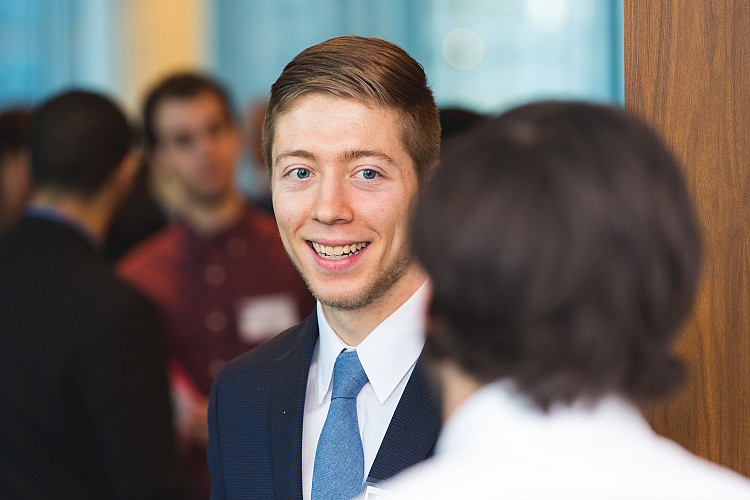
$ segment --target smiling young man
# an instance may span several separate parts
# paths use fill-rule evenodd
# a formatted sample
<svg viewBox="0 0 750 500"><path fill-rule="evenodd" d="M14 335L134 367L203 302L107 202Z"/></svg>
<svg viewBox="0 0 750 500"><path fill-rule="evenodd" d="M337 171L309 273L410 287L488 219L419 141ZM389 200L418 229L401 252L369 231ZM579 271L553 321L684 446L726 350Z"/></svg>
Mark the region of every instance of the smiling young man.
<svg viewBox="0 0 750 500"><path fill-rule="evenodd" d="M213 385L209 410L209 457L213 498L349 498L360 493L364 485L385 479L431 455L440 425L440 409L426 379L420 355L424 342L422 311L426 297L425 274L413 259L408 240L408 223L423 180L438 160L440 134L438 112L421 66L400 48L383 40L350 36L335 38L306 49L290 62L272 88L263 134L264 155L270 172L275 214L285 250L319 303L312 317L223 368ZM360 382L346 396L344 386L355 378Z"/></svg>

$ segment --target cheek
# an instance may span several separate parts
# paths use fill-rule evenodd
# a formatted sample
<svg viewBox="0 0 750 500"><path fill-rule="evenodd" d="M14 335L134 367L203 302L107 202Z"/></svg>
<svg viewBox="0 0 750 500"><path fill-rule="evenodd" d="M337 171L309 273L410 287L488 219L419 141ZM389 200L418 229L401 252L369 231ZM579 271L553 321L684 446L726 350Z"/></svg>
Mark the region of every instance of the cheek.
<svg viewBox="0 0 750 500"><path fill-rule="evenodd" d="M304 200L297 196L289 196L282 192L276 191L272 198L273 202L275 216L280 229L289 231L299 224L305 219L305 209Z"/></svg>
<svg viewBox="0 0 750 500"><path fill-rule="evenodd" d="M174 152L165 158L165 165L168 169L181 175L188 175L195 170L196 170L194 157L191 153L183 151Z"/></svg>
<svg viewBox="0 0 750 500"><path fill-rule="evenodd" d="M370 199L368 203L361 205L360 213L369 220L372 224L382 228L384 231L394 233L404 231L408 225L410 218L410 211L413 204L410 197L405 193L389 193L386 195Z"/></svg>
<svg viewBox="0 0 750 500"><path fill-rule="evenodd" d="M224 154L226 158L234 160L238 155L240 148L240 143L236 140L232 138L227 138L226 142L223 148Z"/></svg>
<svg viewBox="0 0 750 500"><path fill-rule="evenodd" d="M291 248L290 244L293 238L291 237L294 233L294 227L289 220L284 217L282 213L275 209L275 215L278 229L280 237L285 248L289 249Z"/></svg>

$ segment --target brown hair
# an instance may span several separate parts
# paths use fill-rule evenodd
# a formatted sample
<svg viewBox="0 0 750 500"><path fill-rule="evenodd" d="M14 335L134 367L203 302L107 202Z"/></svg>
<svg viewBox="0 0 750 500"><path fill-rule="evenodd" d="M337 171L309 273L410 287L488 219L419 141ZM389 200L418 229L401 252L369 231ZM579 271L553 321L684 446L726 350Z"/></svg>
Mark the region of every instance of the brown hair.
<svg viewBox="0 0 750 500"><path fill-rule="evenodd" d="M683 371L671 353L671 342L689 310L699 274L700 242L698 225L678 165L661 141L642 122L618 109L580 103L544 102L517 108L480 126L445 146L441 162L416 209L412 235L414 252L432 278L434 294L430 308L433 327L427 339L428 352L437 359L450 359L482 383L508 377L543 409L553 403L616 393L639 399L659 396L677 386Z"/></svg>
<svg viewBox="0 0 750 500"><path fill-rule="evenodd" d="M401 48L382 39L353 36L343 36L328 40L308 48L296 56L285 68L271 89L270 99L263 127L263 151L266 164L270 172L272 165L271 155L275 130L279 117L291 108L298 99L311 93L324 93L335 97L353 99L367 104L400 110L403 145L414 162L418 179L423 179L425 175L437 162L440 144L440 126L437 108L422 67Z"/></svg>
<svg viewBox="0 0 750 500"><path fill-rule="evenodd" d="M205 93L213 94L218 98L224 110L226 121L234 121L233 110L228 92L219 82L208 76L195 72L180 72L169 76L159 82L148 92L143 105L143 130L145 146L149 148L155 147L159 141L155 125L155 117L158 106L164 101L170 99L190 99Z"/></svg>

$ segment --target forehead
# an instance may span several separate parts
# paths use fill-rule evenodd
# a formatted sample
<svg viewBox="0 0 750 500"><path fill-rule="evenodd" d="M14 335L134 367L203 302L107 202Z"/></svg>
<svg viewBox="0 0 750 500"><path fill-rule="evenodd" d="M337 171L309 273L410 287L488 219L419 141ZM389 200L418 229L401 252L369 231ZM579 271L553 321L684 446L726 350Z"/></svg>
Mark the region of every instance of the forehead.
<svg viewBox="0 0 750 500"><path fill-rule="evenodd" d="M402 140L402 128L401 111L386 107L366 104L352 99L334 97L322 94L311 94L299 98L278 117L274 131L272 147L272 159L291 150L304 150L322 156L339 154L343 151L361 149L369 150L382 149L387 155L408 156Z"/></svg>
<svg viewBox="0 0 750 500"><path fill-rule="evenodd" d="M175 128L189 127L210 120L223 120L228 118L228 111L221 100L216 94L207 91L191 96L170 96L163 99L156 107L154 113L154 127L161 132L167 132Z"/></svg>

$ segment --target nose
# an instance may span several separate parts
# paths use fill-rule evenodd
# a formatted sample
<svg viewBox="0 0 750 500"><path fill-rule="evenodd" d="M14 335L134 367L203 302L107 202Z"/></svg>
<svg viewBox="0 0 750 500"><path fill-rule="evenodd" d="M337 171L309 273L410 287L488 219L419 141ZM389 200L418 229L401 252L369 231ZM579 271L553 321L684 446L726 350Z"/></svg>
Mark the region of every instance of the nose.
<svg viewBox="0 0 750 500"><path fill-rule="evenodd" d="M216 137L210 134L201 134L196 140L196 148L201 156L207 159L211 159L216 155L219 148L219 138Z"/></svg>
<svg viewBox="0 0 750 500"><path fill-rule="evenodd" d="M319 183L311 214L313 219L324 224L337 224L351 222L353 214L347 193L346 185L345 181L335 176L330 175L322 177Z"/></svg>

